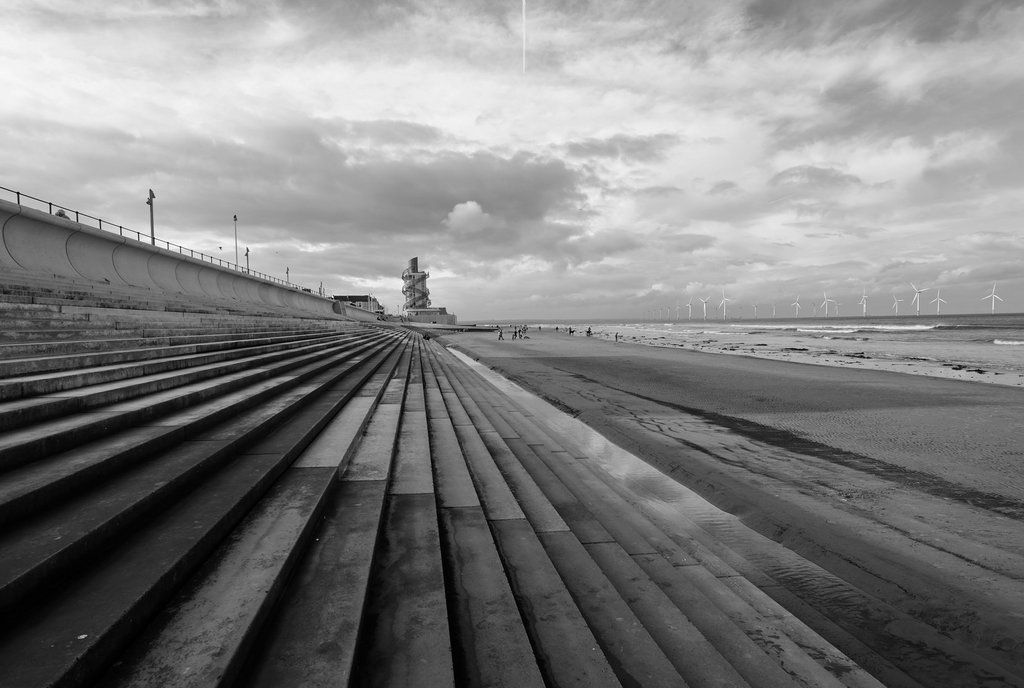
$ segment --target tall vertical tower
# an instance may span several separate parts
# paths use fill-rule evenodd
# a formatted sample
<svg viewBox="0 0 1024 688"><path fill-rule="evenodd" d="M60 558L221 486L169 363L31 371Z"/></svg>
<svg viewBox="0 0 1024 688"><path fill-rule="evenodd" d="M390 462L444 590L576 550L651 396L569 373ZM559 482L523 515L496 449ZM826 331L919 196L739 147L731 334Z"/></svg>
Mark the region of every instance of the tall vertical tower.
<svg viewBox="0 0 1024 688"><path fill-rule="evenodd" d="M404 310L415 309L424 309L430 307L429 291L426 285L426 280L430 273L418 271L418 257L412 257L409 262L408 267L402 272L403 285L402 292L406 299L404 306Z"/></svg>

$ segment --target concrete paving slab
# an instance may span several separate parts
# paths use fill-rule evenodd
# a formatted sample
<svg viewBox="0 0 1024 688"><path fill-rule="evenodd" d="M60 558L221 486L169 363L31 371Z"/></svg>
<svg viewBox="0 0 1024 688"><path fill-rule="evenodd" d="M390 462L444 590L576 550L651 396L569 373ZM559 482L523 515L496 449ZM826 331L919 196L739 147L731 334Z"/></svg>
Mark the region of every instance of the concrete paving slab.
<svg viewBox="0 0 1024 688"><path fill-rule="evenodd" d="M552 452L542 445L534 445L530 447L602 526L630 554L654 553L658 550L646 537L652 527L634 508L616 495L599 480L583 467L578 465L578 461L561 452Z"/></svg>
<svg viewBox="0 0 1024 688"><path fill-rule="evenodd" d="M546 499L555 509L558 515L581 542L612 542L614 538L564 484L561 480L536 454L531 447L519 438L503 440L538 487Z"/></svg>
<svg viewBox="0 0 1024 688"><path fill-rule="evenodd" d="M73 565L108 544L112 538L169 501L170 497L224 461L231 446L225 441L197 441L181 443L169 457L143 464L90 492L65 500L39 516L7 530L0 537L0 550L5 554L0 560L0 606L10 605L39 589Z"/></svg>
<svg viewBox="0 0 1024 688"><path fill-rule="evenodd" d="M343 464L344 460L355 440L362 432L374 404L373 397L358 397L348 401L337 415L301 454L294 465L297 468L304 468L330 466L337 468Z"/></svg>
<svg viewBox="0 0 1024 688"><path fill-rule="evenodd" d="M288 471L231 534L229 539L175 598L105 676L103 683L111 687L159 684L165 688L201 687L229 683L237 676L263 622L271 612L289 572L293 569L306 541L310 538L334 475L331 469L314 468Z"/></svg>
<svg viewBox="0 0 1024 688"><path fill-rule="evenodd" d="M384 481L335 482L335 493L309 552L295 572L294 584L289 586L252 668L244 683L255 688L296 688L310 686L347 686L352 675L360 624L371 572L371 565L383 512L386 485Z"/></svg>
<svg viewBox="0 0 1024 688"><path fill-rule="evenodd" d="M771 635L771 641L789 640L813 658L817 664L827 669L843 684L852 688L879 688L884 685L916 687L920 685L850 634L780 586L771 586L761 589L740 575L718 579L757 614L751 625L767 625L778 630L778 635ZM850 656L837 649L837 643L843 644ZM687 569L686 573L692 578L698 571ZM799 617L793 613L791 609L799 609ZM778 599L783 600L787 607L781 605ZM814 629L808 626L813 621Z"/></svg>
<svg viewBox="0 0 1024 688"><path fill-rule="evenodd" d="M737 688L749 685L733 667L643 571L629 555L616 543L586 545L587 551L619 592L627 601L630 607L688 684L694 688Z"/></svg>
<svg viewBox="0 0 1024 688"><path fill-rule="evenodd" d="M65 577L63 585L22 613L23 622L17 635L0 635L0 666L5 666L5 688L23 688L54 685L61 681L89 684L123 644L136 636L154 611L164 603L176 584L197 566L244 515L267 484L272 481L277 467L274 457L259 454L246 461L236 461L204 482L202 490L194 491L120 541L101 563Z"/></svg>
<svg viewBox="0 0 1024 688"><path fill-rule="evenodd" d="M479 498L463 456L454 428L445 418L429 418L428 423L428 432L431 456L435 477L435 489L441 507L465 507L480 506Z"/></svg>
<svg viewBox="0 0 1024 688"><path fill-rule="evenodd" d="M442 688L456 686L436 508L433 494L402 494L393 496L388 503L381 545L375 566L368 607L364 613L366 638L359 659L357 684L415 688L422 686Z"/></svg>
<svg viewBox="0 0 1024 688"><path fill-rule="evenodd" d="M434 484L431 463L431 453L427 421L424 410L414 411L407 407L403 411L391 485L388 491L392 494L434 494Z"/></svg>
<svg viewBox="0 0 1024 688"><path fill-rule="evenodd" d="M52 506L55 501L88 488L92 483L137 460L146 458L184 439L186 433L179 429L142 427L121 432L67 451L49 456L6 472L0 482L0 524L6 525L35 511Z"/></svg>
<svg viewBox="0 0 1024 688"><path fill-rule="evenodd" d="M722 610L698 588L694 587L681 571L692 567L675 567L661 556L656 555L637 555L632 558L643 571L743 678L748 683L759 688L790 688L801 685L840 688L833 677L790 643L789 650L794 651L787 668L792 671L800 667L803 671L794 674L810 680L800 681L783 669L786 653L774 651L771 656ZM764 639L772 637L770 628L749 629Z"/></svg>
<svg viewBox="0 0 1024 688"><path fill-rule="evenodd" d="M452 595L450 602L450 621L456 656L461 660L456 666L456 680L463 685L520 688L542 688L545 684L537 665L532 648L481 508L440 508L445 569Z"/></svg>
<svg viewBox="0 0 1024 688"><path fill-rule="evenodd" d="M642 686L646 688L677 688L688 685L643 625L590 556L587 551L571 533L538 533L539 539L597 640L617 677L624 686Z"/></svg>
<svg viewBox="0 0 1024 688"><path fill-rule="evenodd" d="M77 445L95 437L108 434L123 426L122 415L118 410L106 410L81 413L39 425L4 433L0 440L0 470L10 469L64 449L69 445Z"/></svg>
<svg viewBox="0 0 1024 688"><path fill-rule="evenodd" d="M557 511L519 461L516 455L496 432L480 432L481 439L532 527L536 532L564 531L570 529ZM510 442L522 442L522 440L506 440Z"/></svg>
<svg viewBox="0 0 1024 688"><path fill-rule="evenodd" d="M463 426L473 427L474 423L464 409L459 395L454 391L441 394L442 395L450 417L454 426L458 427Z"/></svg>
<svg viewBox="0 0 1024 688"><path fill-rule="evenodd" d="M539 667L549 684L562 687L577 686L589 688L617 688L621 685L589 627L529 523L522 520L508 520L493 523L492 528L514 592L520 600L525 622L531 636Z"/></svg>
<svg viewBox="0 0 1024 688"><path fill-rule="evenodd" d="M485 514L489 521L508 519L524 519L525 515L505 478L495 463L485 444L474 427L462 425L454 427L478 494L484 507Z"/></svg>
<svg viewBox="0 0 1024 688"><path fill-rule="evenodd" d="M377 406L368 423L364 434L359 443L351 460L342 477L345 480L385 480L389 477L396 444L398 423L401 415L401 409L397 404Z"/></svg>

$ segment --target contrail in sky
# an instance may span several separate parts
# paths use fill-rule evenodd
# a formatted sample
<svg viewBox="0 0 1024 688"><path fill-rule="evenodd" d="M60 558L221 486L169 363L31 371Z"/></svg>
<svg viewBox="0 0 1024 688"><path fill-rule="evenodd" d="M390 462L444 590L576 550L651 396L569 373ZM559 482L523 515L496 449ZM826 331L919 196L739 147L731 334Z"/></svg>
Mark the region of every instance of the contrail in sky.
<svg viewBox="0 0 1024 688"><path fill-rule="evenodd" d="M526 70L526 0L522 0L522 59L523 61L522 68L524 75Z"/></svg>

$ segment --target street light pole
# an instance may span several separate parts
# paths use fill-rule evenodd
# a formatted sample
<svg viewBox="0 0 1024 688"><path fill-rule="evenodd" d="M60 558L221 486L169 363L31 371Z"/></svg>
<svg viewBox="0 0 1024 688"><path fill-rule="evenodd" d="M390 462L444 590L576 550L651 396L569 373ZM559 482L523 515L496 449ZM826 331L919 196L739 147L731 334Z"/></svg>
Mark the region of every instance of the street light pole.
<svg viewBox="0 0 1024 688"><path fill-rule="evenodd" d="M151 244L155 246L155 236L154 213L154 205L155 195L152 189L149 189L149 194L146 202L150 209L151 233Z"/></svg>
<svg viewBox="0 0 1024 688"><path fill-rule="evenodd" d="M249 266L249 247L246 247L245 253L246 263L246 271L248 275L250 269Z"/></svg>
<svg viewBox="0 0 1024 688"><path fill-rule="evenodd" d="M238 219L236 213L233 217L234 225L234 232L235 254L235 265L238 266L238 248L237 225Z"/></svg>

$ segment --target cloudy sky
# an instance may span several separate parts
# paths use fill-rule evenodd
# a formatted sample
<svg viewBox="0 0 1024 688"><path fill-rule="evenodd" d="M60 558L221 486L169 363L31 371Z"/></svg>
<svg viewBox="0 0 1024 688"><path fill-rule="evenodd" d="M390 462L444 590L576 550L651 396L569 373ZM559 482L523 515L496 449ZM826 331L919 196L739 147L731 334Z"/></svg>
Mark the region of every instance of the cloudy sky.
<svg viewBox="0 0 1024 688"><path fill-rule="evenodd" d="M1024 312L1024 5L993 0L528 0L524 67L521 0L7 0L0 51L0 185L148 232L147 188L155 190L157 236L233 260L233 214L253 268L336 293L372 293L393 310L402 303L400 273L412 255L430 272L431 299L464 319L633 316L727 291L731 316L752 317L754 303L788 310L798 293L805 306L826 291L851 315L866 291L871 312L889 313L895 291L907 313L915 285L941 288L948 312L987 310L981 298L998 281L999 310Z"/></svg>

